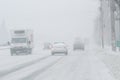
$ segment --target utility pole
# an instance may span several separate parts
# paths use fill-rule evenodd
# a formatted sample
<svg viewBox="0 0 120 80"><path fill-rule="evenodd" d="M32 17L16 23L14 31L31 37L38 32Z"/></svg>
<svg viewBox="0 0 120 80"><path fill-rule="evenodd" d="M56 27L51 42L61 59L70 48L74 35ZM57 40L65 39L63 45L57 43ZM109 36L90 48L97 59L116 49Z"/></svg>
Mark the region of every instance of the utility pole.
<svg viewBox="0 0 120 80"><path fill-rule="evenodd" d="M104 8L103 4L103 0L101 0L101 6L100 11L101 15L100 13L101 17L100 20L101 24L100 28L101 26L101 40L102 48L104 48L104 15L103 6Z"/></svg>
<svg viewBox="0 0 120 80"><path fill-rule="evenodd" d="M110 11L111 23L111 42L112 50L115 51L116 51L116 41L115 28L115 19L114 15L115 9L115 1L113 0L109 0L110 4Z"/></svg>

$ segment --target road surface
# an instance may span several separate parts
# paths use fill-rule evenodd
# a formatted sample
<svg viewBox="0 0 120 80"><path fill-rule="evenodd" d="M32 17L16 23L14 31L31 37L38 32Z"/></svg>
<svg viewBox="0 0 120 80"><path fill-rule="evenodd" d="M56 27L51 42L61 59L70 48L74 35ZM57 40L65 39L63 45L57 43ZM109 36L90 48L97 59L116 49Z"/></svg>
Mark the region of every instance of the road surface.
<svg viewBox="0 0 120 80"><path fill-rule="evenodd" d="M12 68L5 71L0 71L0 80L115 80L111 73L104 63L96 56L90 52L74 51L76 52L72 51L74 52L70 52L68 56L60 56L62 55L51 56L51 55L44 58L33 61L23 64L17 66Z"/></svg>

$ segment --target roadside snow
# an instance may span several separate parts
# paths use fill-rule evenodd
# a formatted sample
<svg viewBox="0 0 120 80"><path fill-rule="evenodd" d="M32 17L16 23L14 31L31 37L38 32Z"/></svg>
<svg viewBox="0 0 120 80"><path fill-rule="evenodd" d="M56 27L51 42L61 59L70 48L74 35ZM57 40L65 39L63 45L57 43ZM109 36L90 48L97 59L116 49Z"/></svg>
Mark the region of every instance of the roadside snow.
<svg viewBox="0 0 120 80"><path fill-rule="evenodd" d="M101 59L106 66L107 67L108 67L111 72L112 75L118 80L120 80L120 53L118 52L114 52L110 50L104 49L106 50L97 51L96 55Z"/></svg>

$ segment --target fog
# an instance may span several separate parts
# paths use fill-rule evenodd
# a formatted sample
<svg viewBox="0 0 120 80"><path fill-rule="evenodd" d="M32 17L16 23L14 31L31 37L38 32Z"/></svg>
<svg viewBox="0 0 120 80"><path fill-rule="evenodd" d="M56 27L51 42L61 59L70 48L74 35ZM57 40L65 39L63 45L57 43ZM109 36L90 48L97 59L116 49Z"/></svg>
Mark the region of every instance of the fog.
<svg viewBox="0 0 120 80"><path fill-rule="evenodd" d="M39 42L42 41L59 41L70 40L74 40L72 39L79 36L81 37L88 38L92 37L94 28L94 21L96 17L98 14L98 10L99 4L98 0L0 0L0 21L2 25L2 21L4 18L6 27L8 30L15 29L27 29L29 28L34 30L34 33L35 41Z"/></svg>

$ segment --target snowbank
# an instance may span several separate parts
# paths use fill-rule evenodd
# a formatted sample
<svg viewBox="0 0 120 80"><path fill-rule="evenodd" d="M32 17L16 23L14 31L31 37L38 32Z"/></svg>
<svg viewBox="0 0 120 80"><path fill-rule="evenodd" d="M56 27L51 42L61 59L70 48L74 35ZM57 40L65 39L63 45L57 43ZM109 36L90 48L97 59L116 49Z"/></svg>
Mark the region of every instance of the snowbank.
<svg viewBox="0 0 120 80"><path fill-rule="evenodd" d="M118 80L120 80L120 52L114 52L108 49L109 50L105 49L103 50L97 51L96 53L97 55L104 63L109 69L110 70L112 75Z"/></svg>

